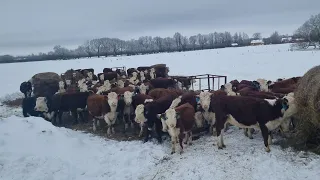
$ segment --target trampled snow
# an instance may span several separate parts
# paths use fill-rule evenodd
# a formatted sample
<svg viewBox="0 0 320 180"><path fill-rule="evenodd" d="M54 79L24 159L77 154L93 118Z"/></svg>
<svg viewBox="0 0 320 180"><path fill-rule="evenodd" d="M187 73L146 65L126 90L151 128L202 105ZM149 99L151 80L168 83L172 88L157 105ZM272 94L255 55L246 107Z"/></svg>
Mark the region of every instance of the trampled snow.
<svg viewBox="0 0 320 180"><path fill-rule="evenodd" d="M216 145L216 138L207 135L193 142L193 146L187 146L184 154L170 154L171 143L167 140L162 145L152 142L143 144L141 141L119 142L64 128L54 127L49 122L37 117L21 118L21 109L7 107L1 104L0 109L0 180L20 180L55 179L59 180L80 179L108 179L113 180L134 179L181 179L185 180L192 179L263 179L317 179L320 175L320 158L312 153L298 152L288 149L282 149L277 145L272 145L270 154L265 152L261 133L254 134L254 139L248 139L241 130L232 126L225 134L226 149L218 150ZM100 73L104 67L113 67L120 66L133 67L164 63L169 67L171 75L192 75L208 73L212 74L227 75L229 80L236 79L255 79L259 78L274 79L281 77L301 76L309 69L319 63L320 51L288 51L289 45L277 45L275 46L262 46L199 51L178 53L168 53L139 56L83 59L79 60L38 62L0 65L1 79L3 86L0 93L1 101L20 97L19 88L20 83L31 78L35 73L51 71L61 73L70 68L93 68ZM275 142L280 137L276 137Z"/></svg>

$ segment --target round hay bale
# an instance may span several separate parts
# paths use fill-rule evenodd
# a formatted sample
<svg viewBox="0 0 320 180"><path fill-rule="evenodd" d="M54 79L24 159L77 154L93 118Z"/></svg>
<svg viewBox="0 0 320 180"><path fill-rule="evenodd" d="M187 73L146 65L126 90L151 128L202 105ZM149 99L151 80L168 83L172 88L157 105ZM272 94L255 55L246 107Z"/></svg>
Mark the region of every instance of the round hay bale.
<svg viewBox="0 0 320 180"><path fill-rule="evenodd" d="M296 144L302 144L310 148L315 148L320 150L320 82L320 66L315 66L305 73L303 77L299 80L297 88L295 92L295 100L297 108L297 127L294 138Z"/></svg>
<svg viewBox="0 0 320 180"><path fill-rule="evenodd" d="M40 73L36 74L31 78L31 82L33 86L33 93L35 97L44 96L51 96L57 92L59 88L59 81L61 81L61 80L60 76L56 73L52 72L43 72L45 73Z"/></svg>

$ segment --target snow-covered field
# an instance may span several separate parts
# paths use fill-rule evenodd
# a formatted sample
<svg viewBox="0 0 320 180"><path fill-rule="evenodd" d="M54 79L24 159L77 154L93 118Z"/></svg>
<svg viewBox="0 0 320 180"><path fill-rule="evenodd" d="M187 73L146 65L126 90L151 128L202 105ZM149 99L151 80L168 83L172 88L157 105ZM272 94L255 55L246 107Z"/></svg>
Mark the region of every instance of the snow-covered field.
<svg viewBox="0 0 320 180"><path fill-rule="evenodd" d="M184 179L229 179L278 179L317 179L320 175L320 158L313 154L302 152L296 152L290 149L282 149L276 145L272 145L270 154L265 152L262 138L260 133L254 135L254 139L250 140L244 136L243 131L233 127L226 132L225 139L226 149L219 151L215 145L215 138L211 136L205 136L195 141L192 146L186 147L184 155L176 154L170 156L170 142L166 141L161 145L151 142L143 144L139 141L123 142L108 140L88 134L68 129L55 127L42 119L33 117L22 118L20 109L6 107L0 104L0 180L40 180L101 179L119 180L126 179L150 179ZM10 99L21 95L17 93L21 82L30 79L35 73L51 71L61 73L70 68L93 68L100 73L104 67L126 66L126 68L163 63L170 67L170 75L193 75L206 73L222 75L228 75L228 80L237 79L255 79L260 78L275 79L281 77L301 76L309 69L319 63L320 51L288 51L289 45L277 45L275 46L264 46L222 49L177 53L171 53L140 56L104 58L97 58L78 60L7 64L0 65L2 86L0 94L1 100Z"/></svg>

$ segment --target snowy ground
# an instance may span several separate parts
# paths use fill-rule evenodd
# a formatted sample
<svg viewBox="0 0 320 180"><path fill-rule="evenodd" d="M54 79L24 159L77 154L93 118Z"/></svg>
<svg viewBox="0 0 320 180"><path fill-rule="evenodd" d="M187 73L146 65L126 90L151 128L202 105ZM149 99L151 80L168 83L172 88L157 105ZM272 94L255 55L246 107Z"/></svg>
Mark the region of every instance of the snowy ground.
<svg viewBox="0 0 320 180"><path fill-rule="evenodd" d="M55 179L59 180L82 179L108 179L112 180L133 179L164 179L168 180L175 179L229 179L278 179L317 179L320 175L320 160L318 156L302 152L298 152L288 149L282 150L278 145L271 145L271 154L264 151L263 141L260 133L254 135L254 140L247 139L241 131L233 127L226 132L225 139L226 149L219 151L215 145L215 139L211 136L205 136L195 141L193 145L186 148L183 155L175 154L170 156L170 142L166 141L162 146L152 142L144 144L138 141L124 142L103 139L92 135L68 129L55 127L42 119L33 117L27 118L17 117L21 115L21 109L10 108L0 104L0 180L29 180ZM70 68L95 68L99 73L105 67L126 66L127 68L160 63L166 63L170 68L170 74L192 75L206 73L228 75L228 79L253 79L260 78L275 79L279 77L289 77L302 75L319 61L320 52L315 51L291 52L288 45L279 45L275 46L269 46L234 48L179 53L99 59L91 59L67 61L55 61L0 65L2 85L8 85L0 90L0 101L11 99L22 95L18 93L10 94L19 91L20 83L28 79L35 73L49 71L61 73Z"/></svg>

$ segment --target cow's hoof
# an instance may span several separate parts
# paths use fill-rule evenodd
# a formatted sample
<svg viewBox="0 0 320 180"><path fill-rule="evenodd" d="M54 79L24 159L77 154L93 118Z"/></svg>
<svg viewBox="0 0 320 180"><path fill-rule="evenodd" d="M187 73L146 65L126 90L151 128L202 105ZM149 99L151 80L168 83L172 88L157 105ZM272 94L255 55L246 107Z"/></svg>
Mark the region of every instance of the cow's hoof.
<svg viewBox="0 0 320 180"><path fill-rule="evenodd" d="M171 154L174 154L176 152L172 151Z"/></svg>
<svg viewBox="0 0 320 180"><path fill-rule="evenodd" d="M223 149L223 147L219 146L218 149Z"/></svg>
<svg viewBox="0 0 320 180"><path fill-rule="evenodd" d="M249 136L249 139L253 139L252 135L250 138Z"/></svg>
<svg viewBox="0 0 320 180"><path fill-rule="evenodd" d="M223 143L222 147L225 148L226 147Z"/></svg>

